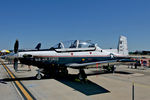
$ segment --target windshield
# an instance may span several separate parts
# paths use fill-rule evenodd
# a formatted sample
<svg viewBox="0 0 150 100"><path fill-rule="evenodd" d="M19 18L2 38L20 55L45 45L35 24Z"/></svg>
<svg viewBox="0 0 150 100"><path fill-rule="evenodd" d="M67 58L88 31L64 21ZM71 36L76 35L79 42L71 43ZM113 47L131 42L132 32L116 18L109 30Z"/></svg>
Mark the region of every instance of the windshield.
<svg viewBox="0 0 150 100"><path fill-rule="evenodd" d="M57 49L68 48L94 48L95 46L95 44L88 40L89 41L75 40L71 40L69 41L61 42L51 48Z"/></svg>
<svg viewBox="0 0 150 100"><path fill-rule="evenodd" d="M95 44L94 44L89 41L79 41L78 48L90 48L95 47Z"/></svg>

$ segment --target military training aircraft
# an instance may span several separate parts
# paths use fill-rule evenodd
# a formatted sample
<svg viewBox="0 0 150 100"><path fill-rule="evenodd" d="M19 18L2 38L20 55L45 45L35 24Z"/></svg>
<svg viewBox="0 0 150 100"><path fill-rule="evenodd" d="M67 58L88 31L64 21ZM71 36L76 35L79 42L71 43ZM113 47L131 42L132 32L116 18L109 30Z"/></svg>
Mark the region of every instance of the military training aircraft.
<svg viewBox="0 0 150 100"><path fill-rule="evenodd" d="M36 76L37 79L41 79L43 75L46 76L54 76L59 74L68 75L68 71L67 68L71 68L78 69L79 71L78 78L81 80L85 80L85 79L87 76L84 70L86 68L89 66L93 65L102 64L108 64L108 67L104 67L107 69L110 67L109 64L110 63L118 62L129 61L127 44L127 40L126 37L122 36L121 35L119 41L118 45L118 49L109 49L105 50L100 48L97 44L92 43L91 41L87 41L75 40L65 42L61 42L54 46L49 49L42 49L32 50L18 51L19 43L17 39L14 46L14 68L17 72L18 66L18 62L20 62L22 64L30 65L35 66L39 68L38 72ZM115 70L114 69L113 65L109 70L111 71Z"/></svg>

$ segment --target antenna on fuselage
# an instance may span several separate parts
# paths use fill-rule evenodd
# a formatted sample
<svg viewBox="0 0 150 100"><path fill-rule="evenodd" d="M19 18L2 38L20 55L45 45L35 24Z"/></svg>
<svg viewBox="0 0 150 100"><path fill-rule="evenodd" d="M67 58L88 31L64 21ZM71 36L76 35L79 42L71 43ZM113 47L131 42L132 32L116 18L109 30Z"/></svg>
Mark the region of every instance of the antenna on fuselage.
<svg viewBox="0 0 150 100"><path fill-rule="evenodd" d="M41 46L41 43L38 43L36 47L35 48L35 49L40 50Z"/></svg>

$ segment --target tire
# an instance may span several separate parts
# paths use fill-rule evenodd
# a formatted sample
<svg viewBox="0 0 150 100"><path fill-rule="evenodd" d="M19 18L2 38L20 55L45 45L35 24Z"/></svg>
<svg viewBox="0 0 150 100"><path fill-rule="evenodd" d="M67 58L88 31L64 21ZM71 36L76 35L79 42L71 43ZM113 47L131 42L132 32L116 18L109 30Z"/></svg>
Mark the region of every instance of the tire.
<svg viewBox="0 0 150 100"><path fill-rule="evenodd" d="M36 79L40 80L42 77L42 75L41 74L37 74L36 77Z"/></svg>
<svg viewBox="0 0 150 100"><path fill-rule="evenodd" d="M83 80L84 79L82 74L80 72L78 75L79 80Z"/></svg>

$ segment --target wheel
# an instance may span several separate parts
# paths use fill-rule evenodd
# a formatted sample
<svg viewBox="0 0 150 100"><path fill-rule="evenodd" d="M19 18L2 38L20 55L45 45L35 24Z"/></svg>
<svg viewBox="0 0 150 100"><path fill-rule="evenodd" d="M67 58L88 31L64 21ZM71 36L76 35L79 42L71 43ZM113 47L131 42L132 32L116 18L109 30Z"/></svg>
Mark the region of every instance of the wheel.
<svg viewBox="0 0 150 100"><path fill-rule="evenodd" d="M42 75L41 74L37 74L36 77L36 79L40 80L42 77Z"/></svg>
<svg viewBox="0 0 150 100"><path fill-rule="evenodd" d="M84 81L85 81L85 80L87 77L87 75L86 75L84 70L82 69L80 69L80 71L78 75L79 80Z"/></svg>
<svg viewBox="0 0 150 100"><path fill-rule="evenodd" d="M115 70L115 67L113 65L111 68L111 69L112 74Z"/></svg>
<svg viewBox="0 0 150 100"><path fill-rule="evenodd" d="M83 80L83 77L81 73L79 73L78 76L79 80Z"/></svg>

